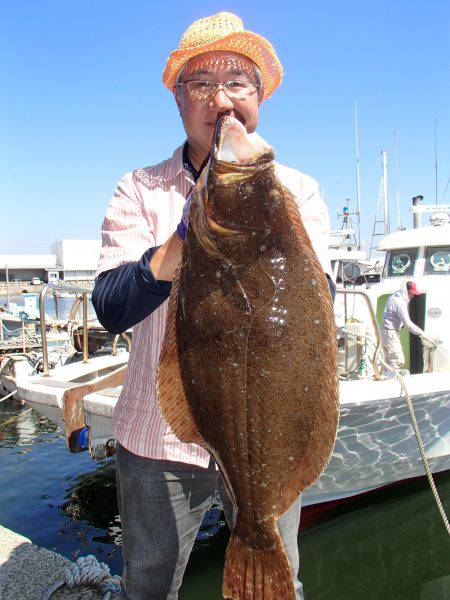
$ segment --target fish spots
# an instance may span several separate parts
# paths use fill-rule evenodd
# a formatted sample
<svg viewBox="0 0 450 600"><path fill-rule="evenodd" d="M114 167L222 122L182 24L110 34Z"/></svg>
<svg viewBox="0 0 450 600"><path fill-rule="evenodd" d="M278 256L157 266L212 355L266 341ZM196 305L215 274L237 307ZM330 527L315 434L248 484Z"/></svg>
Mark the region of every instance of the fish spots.
<svg viewBox="0 0 450 600"><path fill-rule="evenodd" d="M292 462L294 461L294 457L293 456L289 456L289 461Z"/></svg>

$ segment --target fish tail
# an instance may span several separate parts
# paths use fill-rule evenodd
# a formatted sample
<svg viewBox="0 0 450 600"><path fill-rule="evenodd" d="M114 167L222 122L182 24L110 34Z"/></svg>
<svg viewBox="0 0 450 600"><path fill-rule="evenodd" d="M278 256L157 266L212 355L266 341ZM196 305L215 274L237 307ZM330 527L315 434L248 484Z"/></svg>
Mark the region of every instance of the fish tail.
<svg viewBox="0 0 450 600"><path fill-rule="evenodd" d="M252 546L240 538L237 533L232 534L227 549L223 580L222 591L224 598L235 600L295 600L296 596L292 574L287 555L284 548L274 520L270 538L273 539L273 543L263 548Z"/></svg>

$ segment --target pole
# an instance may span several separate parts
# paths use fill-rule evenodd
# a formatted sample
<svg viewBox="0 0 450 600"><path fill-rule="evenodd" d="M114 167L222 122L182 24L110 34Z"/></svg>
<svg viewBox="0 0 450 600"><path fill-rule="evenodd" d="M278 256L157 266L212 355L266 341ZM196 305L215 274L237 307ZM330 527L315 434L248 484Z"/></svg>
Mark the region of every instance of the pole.
<svg viewBox="0 0 450 600"><path fill-rule="evenodd" d="M438 173L437 152L437 121L435 116L434 139L435 161L435 204L437 204L438 198Z"/></svg>
<svg viewBox="0 0 450 600"><path fill-rule="evenodd" d="M88 298L87 293L83 293L83 363L87 363L89 358L88 353Z"/></svg>
<svg viewBox="0 0 450 600"><path fill-rule="evenodd" d="M7 263L6 265L6 283L7 301L7 305L6 307L9 312L10 307L10 303L9 284L9 271Z"/></svg>
<svg viewBox="0 0 450 600"><path fill-rule="evenodd" d="M395 165L395 177L396 195L397 217L397 229L400 230L402 229L400 214L399 192L398 189L398 172L397 153L396 138L396 134L395 130L393 134L394 139L394 143Z"/></svg>
<svg viewBox="0 0 450 600"><path fill-rule="evenodd" d="M389 233L390 231L389 209L388 200L388 192L387 169L387 150L383 148L382 155L382 192L384 199L384 221L385 233Z"/></svg>
<svg viewBox="0 0 450 600"><path fill-rule="evenodd" d="M358 250L361 246L360 231L360 183L359 160L359 142L358 119L357 105L357 101L355 98L355 134L356 156L356 210L358 233Z"/></svg>
<svg viewBox="0 0 450 600"><path fill-rule="evenodd" d="M40 320L41 338L41 342L43 361L43 376L45 377L49 376L49 364L48 357L47 336L46 327L45 304L45 300L48 288L48 285L44 285L40 292L39 301Z"/></svg>

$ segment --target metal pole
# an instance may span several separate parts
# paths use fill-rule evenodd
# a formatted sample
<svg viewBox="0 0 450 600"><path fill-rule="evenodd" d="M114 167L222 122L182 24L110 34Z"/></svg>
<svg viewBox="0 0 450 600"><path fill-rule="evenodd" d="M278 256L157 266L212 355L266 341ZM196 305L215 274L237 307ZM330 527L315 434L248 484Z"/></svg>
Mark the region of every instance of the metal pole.
<svg viewBox="0 0 450 600"><path fill-rule="evenodd" d="M389 233L390 231L389 206L388 203L388 191L387 168L387 153L386 149L383 149L382 154L382 193L384 197L384 221L385 233Z"/></svg>
<svg viewBox="0 0 450 600"><path fill-rule="evenodd" d="M6 265L6 283L7 301L7 308L8 312L10 308L10 304L9 285L9 271L7 263Z"/></svg>
<svg viewBox="0 0 450 600"><path fill-rule="evenodd" d="M348 347L348 341L346 337L344 340L344 368L346 375L348 372L348 360L349 356ZM344 294L344 327L346 327L347 323L348 316L347 303L347 294ZM344 277L344 273L342 269L342 278ZM343 286L345 289L344 281L343 279Z"/></svg>
<svg viewBox="0 0 450 600"><path fill-rule="evenodd" d="M422 215L419 213L413 213L413 228L418 228L422 226ZM423 200L423 196L422 195L418 195L418 196L412 198L412 201L413 207L418 206L421 201Z"/></svg>
<svg viewBox="0 0 450 600"><path fill-rule="evenodd" d="M359 140L358 123L357 102L355 98L355 126L356 160L356 209L358 232L358 250L361 246L360 229L360 182L359 159Z"/></svg>
<svg viewBox="0 0 450 600"><path fill-rule="evenodd" d="M55 289L53 293L54 297L55 313L55 315L57 320L59 320L59 302L58 291L56 290Z"/></svg>
<svg viewBox="0 0 450 600"><path fill-rule="evenodd" d="M435 161L435 204L437 204L438 190L438 172L437 151L437 121L435 116L435 125L434 132L435 134L434 139Z"/></svg>
<svg viewBox="0 0 450 600"><path fill-rule="evenodd" d="M41 343L43 358L43 376L48 378L49 374L48 354L47 341L46 329L45 308L45 299L49 285L45 285L42 289L40 293L39 302L40 320L41 336Z"/></svg>
<svg viewBox="0 0 450 600"><path fill-rule="evenodd" d="M401 223L400 212L399 194L398 187L398 173L397 154L396 137L396 133L395 130L393 134L394 138L394 143L395 165L395 177L396 195L397 217L397 229L400 230L402 229Z"/></svg>
<svg viewBox="0 0 450 600"><path fill-rule="evenodd" d="M26 321L22 320L22 347L24 355L26 353L25 336L25 322Z"/></svg>
<svg viewBox="0 0 450 600"><path fill-rule="evenodd" d="M87 293L83 293L83 364L88 362L88 304L88 297Z"/></svg>

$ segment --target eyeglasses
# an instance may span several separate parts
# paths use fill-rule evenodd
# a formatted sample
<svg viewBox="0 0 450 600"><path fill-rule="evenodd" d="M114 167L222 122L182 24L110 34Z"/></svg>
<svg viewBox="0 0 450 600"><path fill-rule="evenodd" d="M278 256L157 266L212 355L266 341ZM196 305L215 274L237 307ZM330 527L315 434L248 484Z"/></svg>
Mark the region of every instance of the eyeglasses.
<svg viewBox="0 0 450 600"><path fill-rule="evenodd" d="M208 80L192 80L178 83L177 86L186 86L187 89L191 97L196 100L205 100L213 96L218 90L220 86L229 98L238 100L243 99L251 95L260 88L259 86L249 81L242 81L234 80L222 83Z"/></svg>

